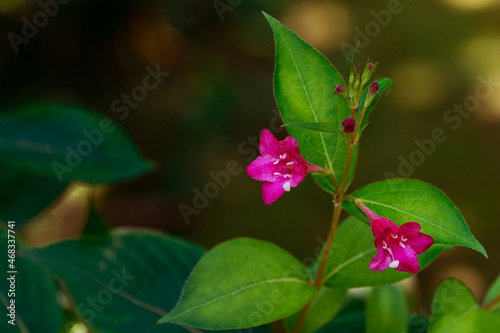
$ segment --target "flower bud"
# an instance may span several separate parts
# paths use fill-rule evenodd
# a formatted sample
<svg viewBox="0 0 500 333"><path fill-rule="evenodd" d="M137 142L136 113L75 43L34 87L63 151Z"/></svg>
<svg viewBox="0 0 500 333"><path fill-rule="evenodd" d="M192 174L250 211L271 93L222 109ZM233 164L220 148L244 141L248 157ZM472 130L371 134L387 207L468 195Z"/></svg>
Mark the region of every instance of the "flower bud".
<svg viewBox="0 0 500 333"><path fill-rule="evenodd" d="M354 118L350 117L348 117L342 122L343 130L344 133L353 133L357 124L356 120Z"/></svg>
<svg viewBox="0 0 500 333"><path fill-rule="evenodd" d="M339 84L339 85L336 86L335 89L334 93L340 95L344 94L345 90L343 86Z"/></svg>
<svg viewBox="0 0 500 333"><path fill-rule="evenodd" d="M370 95L373 96L377 94L380 88L380 84L379 83L375 81L376 82L373 82L370 86Z"/></svg>

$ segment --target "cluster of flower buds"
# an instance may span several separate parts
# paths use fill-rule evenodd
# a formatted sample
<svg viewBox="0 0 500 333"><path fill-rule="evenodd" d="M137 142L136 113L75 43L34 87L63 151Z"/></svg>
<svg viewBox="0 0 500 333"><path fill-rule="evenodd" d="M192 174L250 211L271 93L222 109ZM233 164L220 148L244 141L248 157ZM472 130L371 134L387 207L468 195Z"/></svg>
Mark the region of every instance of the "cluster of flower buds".
<svg viewBox="0 0 500 333"><path fill-rule="evenodd" d="M366 110L370 105L379 91L380 89L380 84L375 80L366 90L366 86L373 74L376 68L378 63L367 62L362 74L359 69L352 65L352 59L349 68L349 76L347 84L344 82L336 86L333 93L345 99L352 111L352 115L342 122L343 130L344 133L348 134L356 132L356 134L351 136L355 137L359 131L360 128L356 129L356 125L362 123ZM366 91L366 96L364 99L363 105L360 104Z"/></svg>

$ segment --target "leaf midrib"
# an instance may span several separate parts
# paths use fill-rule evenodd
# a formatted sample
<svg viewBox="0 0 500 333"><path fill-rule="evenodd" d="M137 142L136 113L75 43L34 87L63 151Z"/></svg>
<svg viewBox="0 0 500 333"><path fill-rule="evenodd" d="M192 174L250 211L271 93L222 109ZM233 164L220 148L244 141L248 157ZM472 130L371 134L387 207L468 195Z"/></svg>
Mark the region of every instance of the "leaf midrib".
<svg viewBox="0 0 500 333"><path fill-rule="evenodd" d="M308 285L310 284L305 281L300 279L294 278L282 278L280 279L270 279L261 281L245 286L226 294L220 296L207 302L202 303L195 306L172 316L168 316L168 319L171 320L186 314L187 313L219 301L228 297L230 297L247 290L264 284L279 283L293 282Z"/></svg>
<svg viewBox="0 0 500 333"><path fill-rule="evenodd" d="M422 217L418 216L406 211L400 209L393 206L387 205L382 203L364 199L360 199L364 202L367 202L372 204L381 206L409 215L413 217L421 220L442 230L446 233L453 235L462 240L466 243L471 245L472 248L475 248L475 244L466 239L459 235L454 233L449 230L442 227Z"/></svg>
<svg viewBox="0 0 500 333"><path fill-rule="evenodd" d="M313 107L311 101L310 97L305 85L304 81L300 72L294 56L286 40L281 32L281 30L278 26L276 30L277 30L285 44L288 51L292 59L299 78L303 89L305 94L312 114L316 122L319 122L317 116ZM320 131L319 133L322 143L326 159L330 170L335 174L332 163L330 159L323 134Z"/></svg>

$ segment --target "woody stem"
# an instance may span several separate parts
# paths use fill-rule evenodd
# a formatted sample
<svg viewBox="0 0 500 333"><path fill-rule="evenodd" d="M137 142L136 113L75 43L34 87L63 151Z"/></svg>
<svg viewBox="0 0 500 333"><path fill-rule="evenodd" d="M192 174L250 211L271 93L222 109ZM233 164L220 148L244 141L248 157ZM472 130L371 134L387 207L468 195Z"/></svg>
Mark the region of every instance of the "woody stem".
<svg viewBox="0 0 500 333"><path fill-rule="evenodd" d="M334 211L330 231L327 239L326 246L321 259L320 264L314 285L317 288L315 296L304 306L301 313L294 331L296 333L301 333L313 301L317 296L324 284L323 277L328 259L330 255L333 242L336 231L342 210L342 204L345 198L345 192L347 185L348 177L353 153L354 145L350 140L347 145L348 149L342 182L339 190L335 196L334 201Z"/></svg>

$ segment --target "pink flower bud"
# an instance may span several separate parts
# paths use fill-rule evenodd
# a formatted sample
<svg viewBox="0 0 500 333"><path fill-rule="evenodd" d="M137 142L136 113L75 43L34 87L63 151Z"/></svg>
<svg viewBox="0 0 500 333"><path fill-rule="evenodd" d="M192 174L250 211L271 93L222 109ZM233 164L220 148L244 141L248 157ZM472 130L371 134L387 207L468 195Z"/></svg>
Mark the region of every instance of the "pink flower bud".
<svg viewBox="0 0 500 333"><path fill-rule="evenodd" d="M350 117L348 117L342 122L343 130L344 133L353 133L357 124L356 120L354 118Z"/></svg>
<svg viewBox="0 0 500 333"><path fill-rule="evenodd" d="M373 96L379 91L380 87L379 83L375 81L376 82L373 82L370 86L370 94Z"/></svg>
<svg viewBox="0 0 500 333"><path fill-rule="evenodd" d="M335 90L335 94L339 94L340 95L344 93L344 91L345 91L343 86L339 84L339 85L336 86Z"/></svg>
<svg viewBox="0 0 500 333"><path fill-rule="evenodd" d="M368 70L370 71L374 66L374 65L371 61L368 66Z"/></svg>

